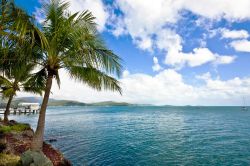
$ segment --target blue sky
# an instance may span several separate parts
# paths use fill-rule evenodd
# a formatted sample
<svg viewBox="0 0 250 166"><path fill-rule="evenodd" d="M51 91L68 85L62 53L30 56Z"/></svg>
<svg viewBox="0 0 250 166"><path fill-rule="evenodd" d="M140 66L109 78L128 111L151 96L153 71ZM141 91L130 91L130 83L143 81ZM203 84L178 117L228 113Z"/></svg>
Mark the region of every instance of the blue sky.
<svg viewBox="0 0 250 166"><path fill-rule="evenodd" d="M164 104L183 105L240 105L242 97L250 97L250 36L250 2L247 0L231 1L225 0L218 1L214 0L195 1L193 0L157 0L151 1L139 0L135 1L131 0L70 0L71 6L69 10L73 12L89 9L97 18L98 28L109 48L110 48L124 60L124 75L120 80L124 90L124 95L122 96L108 92L97 93L91 90L87 87L82 88L85 93L78 92L78 97L70 95L66 90L54 88L56 98L72 99L89 102L109 100L124 101L136 103L147 103L160 105ZM40 22L42 17L39 13L41 6L39 0L16 0L17 4L24 8L30 13L35 15ZM67 80L66 73L62 72L65 77L65 87L70 84L77 86L82 86L77 83L73 83ZM61 95L67 93L68 95Z"/></svg>

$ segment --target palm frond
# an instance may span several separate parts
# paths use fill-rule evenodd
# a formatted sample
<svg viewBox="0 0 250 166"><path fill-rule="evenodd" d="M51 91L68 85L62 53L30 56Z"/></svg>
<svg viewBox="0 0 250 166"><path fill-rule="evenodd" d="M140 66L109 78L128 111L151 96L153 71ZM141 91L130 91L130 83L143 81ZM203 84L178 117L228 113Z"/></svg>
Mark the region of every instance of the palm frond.
<svg viewBox="0 0 250 166"><path fill-rule="evenodd" d="M24 91L35 93L37 93L41 95L45 88L47 76L46 70L44 68L39 71L33 74L22 84Z"/></svg>
<svg viewBox="0 0 250 166"><path fill-rule="evenodd" d="M71 66L66 68L72 78L74 78L77 80L81 81L91 87L97 90L105 90L118 91L121 95L122 93L122 91L118 81L110 76L102 72L97 70L94 68L83 67L75 66Z"/></svg>
<svg viewBox="0 0 250 166"><path fill-rule="evenodd" d="M6 78L2 76L0 76L0 87L12 87L12 82Z"/></svg>

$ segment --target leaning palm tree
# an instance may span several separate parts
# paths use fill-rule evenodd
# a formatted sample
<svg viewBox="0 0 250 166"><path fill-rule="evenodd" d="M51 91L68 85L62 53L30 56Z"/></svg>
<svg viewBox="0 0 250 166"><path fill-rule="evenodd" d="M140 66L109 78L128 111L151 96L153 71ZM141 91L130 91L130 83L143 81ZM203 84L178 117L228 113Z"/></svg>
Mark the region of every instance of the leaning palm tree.
<svg viewBox="0 0 250 166"><path fill-rule="evenodd" d="M58 0L51 0L50 2L43 5L43 11L46 17L44 22L42 25L42 30L48 42L48 46L44 51L43 57L38 61L42 67L41 71L46 71L47 74L46 79L46 84L44 96L41 107L37 126L32 143L31 150L36 151L42 150L47 105L51 91L52 83L55 78L56 82L60 87L59 69L64 70L68 72L71 77L84 83L97 90L108 90L117 91L121 93L121 89L118 81L111 76L120 76L121 70L121 59L105 46L96 29L96 25L94 22L94 18L90 12L86 11L79 13L70 14L67 10L69 6L69 3L65 3Z"/></svg>
<svg viewBox="0 0 250 166"><path fill-rule="evenodd" d="M42 95L42 94L44 87L44 81L43 77L36 77L40 74L33 73L35 65L33 64L27 64L23 62L17 63L15 61L15 66L11 66L11 68L7 70L5 70L5 77L1 76L0 77L0 93L2 93L2 97L8 99L8 100L4 114L4 122L7 123L8 121L8 116L10 112L10 108L13 98L19 90L20 91L31 92L33 93Z"/></svg>

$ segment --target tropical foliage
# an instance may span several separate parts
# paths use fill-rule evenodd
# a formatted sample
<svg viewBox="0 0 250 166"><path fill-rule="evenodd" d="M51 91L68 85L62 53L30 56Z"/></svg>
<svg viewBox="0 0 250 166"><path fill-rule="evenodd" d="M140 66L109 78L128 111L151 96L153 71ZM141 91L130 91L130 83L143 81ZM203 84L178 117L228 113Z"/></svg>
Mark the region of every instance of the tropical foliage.
<svg viewBox="0 0 250 166"><path fill-rule="evenodd" d="M33 70L35 66L34 64L25 64L24 62L18 63L14 65L16 66L10 66L10 69L4 71L5 75L6 76L0 76L0 86L1 88L0 93L2 93L2 98L8 98L8 101L4 115L4 122L8 122L8 116L10 112L10 106L13 98L16 94L16 92L21 91L36 93L42 95L42 92L44 88L44 80L40 80L37 77L36 73L31 73Z"/></svg>
<svg viewBox="0 0 250 166"><path fill-rule="evenodd" d="M10 111L10 106L13 98L16 94L17 91L23 91L37 93L42 94L42 90L44 89L44 83L42 78L38 78L36 74L31 74L36 66L35 61L32 57L37 56L41 54L41 45L37 44L42 40L37 40L35 36L38 36L39 31L32 22L32 18L21 9L17 8L12 1L2 1L1 6L1 22L3 23L0 31L1 35L0 39L1 43L0 48L0 74L1 72L0 81L0 88L1 96L8 99L8 101L4 115L4 121L8 123L8 115Z"/></svg>

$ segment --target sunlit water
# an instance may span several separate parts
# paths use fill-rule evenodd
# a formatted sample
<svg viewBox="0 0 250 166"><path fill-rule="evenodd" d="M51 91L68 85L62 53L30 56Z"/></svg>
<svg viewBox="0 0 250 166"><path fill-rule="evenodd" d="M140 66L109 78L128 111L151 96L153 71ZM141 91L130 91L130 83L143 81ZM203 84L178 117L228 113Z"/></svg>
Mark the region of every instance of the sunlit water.
<svg viewBox="0 0 250 166"><path fill-rule="evenodd" d="M51 143L57 148L61 150L68 159L72 161L73 165L120 165L139 165L143 166L150 165L231 165L250 165L250 111L242 111L240 107L136 107L120 107L52 107L47 110L46 125L46 139L56 138L57 142ZM29 123L35 128L38 115L22 115L20 116L11 116L11 118L23 122Z"/></svg>

